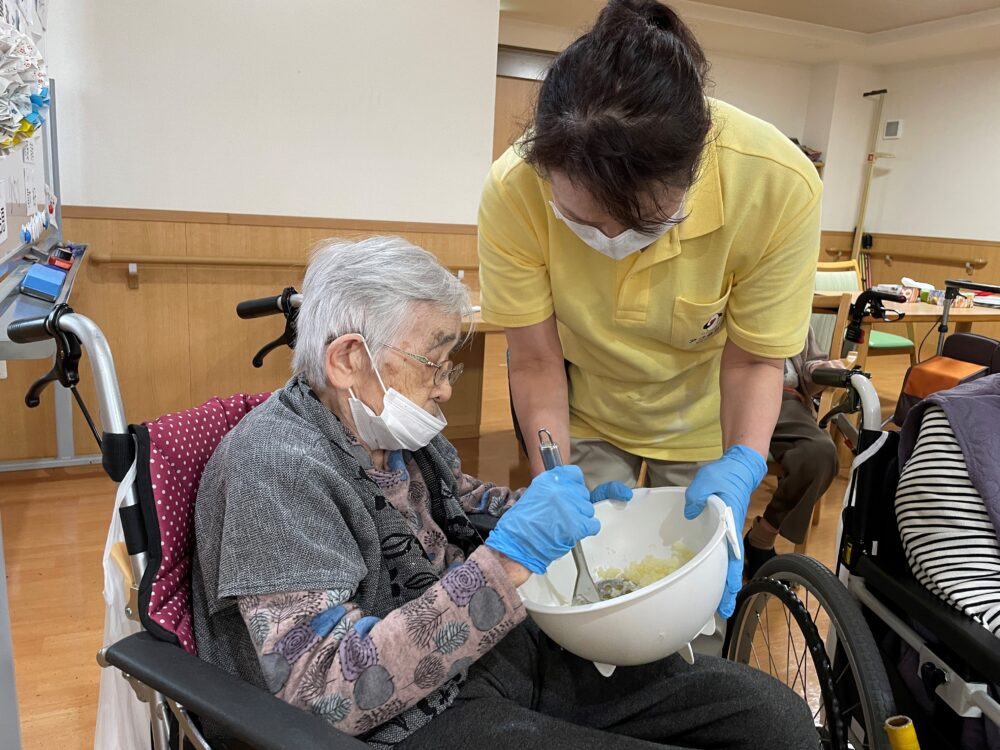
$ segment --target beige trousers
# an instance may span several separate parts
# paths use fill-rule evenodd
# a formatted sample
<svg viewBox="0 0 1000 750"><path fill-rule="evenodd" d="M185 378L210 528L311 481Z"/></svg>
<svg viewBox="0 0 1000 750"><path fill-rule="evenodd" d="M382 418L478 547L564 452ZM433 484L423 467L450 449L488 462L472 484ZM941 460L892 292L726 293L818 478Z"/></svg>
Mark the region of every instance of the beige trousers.
<svg viewBox="0 0 1000 750"><path fill-rule="evenodd" d="M634 487L637 480L643 459L618 448L600 439L571 439L571 462L581 468L590 487L616 480ZM675 462L647 459L649 487L689 486L698 468L706 462Z"/></svg>

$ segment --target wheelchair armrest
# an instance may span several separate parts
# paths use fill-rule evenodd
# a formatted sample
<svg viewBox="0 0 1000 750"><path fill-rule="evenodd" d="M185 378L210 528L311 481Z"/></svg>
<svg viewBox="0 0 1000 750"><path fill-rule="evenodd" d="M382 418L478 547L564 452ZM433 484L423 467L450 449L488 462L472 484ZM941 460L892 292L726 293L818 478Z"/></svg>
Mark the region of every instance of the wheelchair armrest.
<svg viewBox="0 0 1000 750"><path fill-rule="evenodd" d="M368 747L364 743L337 730L320 717L305 712L171 644L158 640L148 633L141 632L127 637L108 647L104 655L108 663L180 704L200 717L211 720L221 725L237 739L261 750L280 750L291 747L301 750L333 750Z"/></svg>

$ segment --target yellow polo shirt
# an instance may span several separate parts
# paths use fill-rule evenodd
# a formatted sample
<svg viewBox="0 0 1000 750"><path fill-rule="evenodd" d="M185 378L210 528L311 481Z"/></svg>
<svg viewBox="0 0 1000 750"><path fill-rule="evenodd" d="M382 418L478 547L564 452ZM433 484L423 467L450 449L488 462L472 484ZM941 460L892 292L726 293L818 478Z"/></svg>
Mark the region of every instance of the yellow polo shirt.
<svg viewBox="0 0 1000 750"><path fill-rule="evenodd" d="M683 461L717 458L721 449L719 371L722 349L728 337L749 353L782 359L800 353L806 340L819 244L821 184L814 166L789 139L771 125L722 102L712 100L713 128L696 181L685 197L686 219L647 249L616 262L587 246L550 210L551 186L510 149L493 164L484 189L478 219L482 316L485 321L510 328L534 325L555 314L570 381L570 425L573 438L601 438L630 453L653 459Z"/></svg>

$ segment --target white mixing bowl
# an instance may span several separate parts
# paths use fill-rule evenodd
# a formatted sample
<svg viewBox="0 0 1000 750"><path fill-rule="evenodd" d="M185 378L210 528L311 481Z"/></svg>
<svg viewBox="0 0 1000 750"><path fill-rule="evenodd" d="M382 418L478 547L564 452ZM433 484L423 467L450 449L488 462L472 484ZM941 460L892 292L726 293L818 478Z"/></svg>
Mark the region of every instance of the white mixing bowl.
<svg viewBox="0 0 1000 750"><path fill-rule="evenodd" d="M690 522L683 517L684 488L637 489L629 502L604 501L594 506L602 527L598 535L583 540L583 547L594 579L598 568L613 566L622 569L648 555L669 558L672 544L679 541L696 554L687 564L657 582L621 597L588 605L570 606L576 575L575 565L569 553L552 564L545 575L534 575L518 589L530 616L552 640L576 655L593 661L605 677L613 673L614 667L650 663L679 651L689 659L693 658L689 645L700 633L711 634L715 630L714 613L723 595L728 557L725 538L739 542L731 512L718 497L711 497L705 511Z"/></svg>

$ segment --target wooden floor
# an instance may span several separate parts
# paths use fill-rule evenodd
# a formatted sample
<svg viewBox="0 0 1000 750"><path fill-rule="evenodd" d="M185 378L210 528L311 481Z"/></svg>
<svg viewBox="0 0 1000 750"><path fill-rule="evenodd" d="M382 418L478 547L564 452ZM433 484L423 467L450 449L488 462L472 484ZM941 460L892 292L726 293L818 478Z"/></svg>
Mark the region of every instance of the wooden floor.
<svg viewBox="0 0 1000 750"><path fill-rule="evenodd" d="M0 507L12 618L16 674L24 748L44 750L90 748L93 744L99 668L94 656L101 643L103 619L101 556L111 514L115 486L96 467L0 475ZM456 441L467 472L507 486L524 486L529 476L527 465L520 457L511 426L503 350L492 347L486 351L483 434L480 439ZM843 471L824 501L821 524L813 530L809 553L829 565L833 561L837 518L847 476ZM892 405L907 364L906 357L883 357L869 362L883 403ZM749 519L761 512L774 487L774 477L768 477L753 498ZM779 539L778 551L791 551L791 545Z"/></svg>

